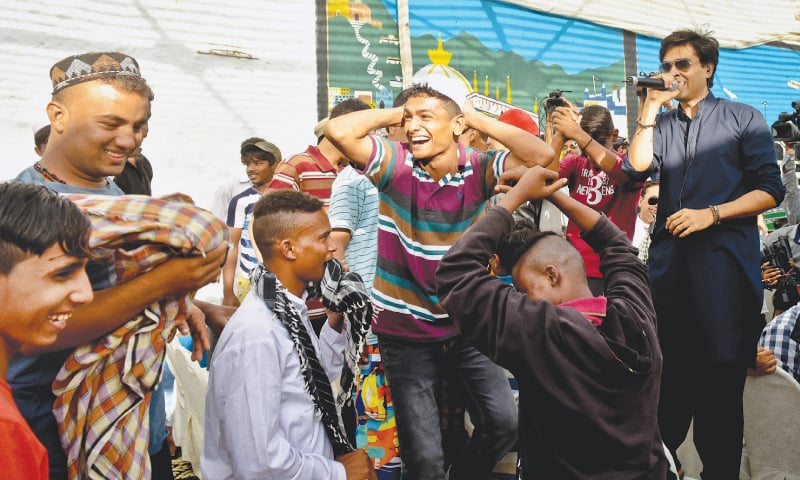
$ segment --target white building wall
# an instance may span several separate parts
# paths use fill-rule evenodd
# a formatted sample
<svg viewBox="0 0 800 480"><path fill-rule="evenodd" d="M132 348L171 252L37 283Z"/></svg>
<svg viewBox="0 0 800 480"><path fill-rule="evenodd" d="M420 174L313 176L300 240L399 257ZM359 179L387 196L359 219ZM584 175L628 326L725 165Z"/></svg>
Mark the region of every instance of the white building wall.
<svg viewBox="0 0 800 480"><path fill-rule="evenodd" d="M279 145L285 157L316 142L312 131L317 121L316 17L314 0L191 0L3 0L0 4L0 112L1 179L9 179L36 160L31 127L37 118L42 118L50 95L49 67L68 55L90 51L120 50L136 58L155 95L149 133L142 150L154 166L154 195L181 192L191 195L200 206L208 207L216 186L244 174L238 154L240 141L250 136L261 136ZM252 60L197 53L214 48L245 51L257 59Z"/></svg>

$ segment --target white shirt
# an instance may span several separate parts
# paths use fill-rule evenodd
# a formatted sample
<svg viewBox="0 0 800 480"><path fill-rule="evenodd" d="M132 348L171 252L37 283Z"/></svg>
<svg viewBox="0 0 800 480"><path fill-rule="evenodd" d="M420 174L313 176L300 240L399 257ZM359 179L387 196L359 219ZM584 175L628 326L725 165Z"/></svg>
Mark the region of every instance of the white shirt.
<svg viewBox="0 0 800 480"><path fill-rule="evenodd" d="M219 219L226 220L229 204L233 197L250 187L251 183L246 175L236 180L229 181L218 187L213 195L212 202L210 209Z"/></svg>
<svg viewBox="0 0 800 480"><path fill-rule="evenodd" d="M634 234L632 241L632 243L635 247L639 248L646 235L649 233L650 224L644 223L637 214L635 225Z"/></svg>
<svg viewBox="0 0 800 480"><path fill-rule="evenodd" d="M333 450L321 420L305 388L298 355L286 329L255 293L250 293L225 326L214 354L206 399L205 440L201 461L202 478L217 480L232 479L309 480L346 478L344 465L334 461ZM300 313L315 345L320 362L331 380L341 373L346 334L337 332L325 324L318 340L314 334L308 318L304 300L287 293L288 299Z"/></svg>

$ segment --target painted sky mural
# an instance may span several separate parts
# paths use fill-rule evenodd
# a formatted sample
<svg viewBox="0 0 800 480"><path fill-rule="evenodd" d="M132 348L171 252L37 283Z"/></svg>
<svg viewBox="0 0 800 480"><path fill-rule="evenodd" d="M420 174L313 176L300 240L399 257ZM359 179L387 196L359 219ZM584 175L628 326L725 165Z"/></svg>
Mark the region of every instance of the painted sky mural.
<svg viewBox="0 0 800 480"><path fill-rule="evenodd" d="M581 21L537 12L496 1L482 0L460 0L456 3L431 0L409 0L409 13L414 73L437 63L428 53L438 51L439 39L447 58L447 66L461 73L474 91L533 112L538 112L540 102L553 90L563 90L565 97L577 104L599 103L608 107L615 115L615 123L624 133L625 113L623 31ZM358 96L378 106L388 106L401 88L395 0L367 0L352 2L328 0L329 105L347 96ZM717 96L747 103L759 109L770 123L777 119L779 112L791 110L791 102L800 98L800 52L768 46L738 51L723 49L713 91ZM648 73L657 69L659 40L637 35L638 72Z"/></svg>

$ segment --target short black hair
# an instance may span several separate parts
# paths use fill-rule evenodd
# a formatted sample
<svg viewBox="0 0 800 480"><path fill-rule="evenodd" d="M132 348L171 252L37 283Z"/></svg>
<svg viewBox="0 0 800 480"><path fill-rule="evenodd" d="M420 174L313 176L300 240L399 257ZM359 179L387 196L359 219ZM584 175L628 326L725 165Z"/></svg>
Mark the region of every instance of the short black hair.
<svg viewBox="0 0 800 480"><path fill-rule="evenodd" d="M590 105L583 109L581 115L580 124L581 128L591 136L598 143L605 146L611 136L614 129L613 119L609 110L605 107L598 105Z"/></svg>
<svg viewBox="0 0 800 480"><path fill-rule="evenodd" d="M426 83L421 84L415 84L402 93L406 93L406 101L411 98L418 97L426 97L435 98L443 102L448 113L451 119L452 118L463 113L458 103L450 97L431 87Z"/></svg>
<svg viewBox="0 0 800 480"><path fill-rule="evenodd" d="M51 126L52 125L48 124L38 130L34 134L34 143L36 147L40 147L44 144L48 142L51 130Z"/></svg>
<svg viewBox="0 0 800 480"><path fill-rule="evenodd" d="M344 100L335 105L332 109L328 118L330 119L350 113L355 111L368 110L371 108L367 103L358 98L353 97Z"/></svg>
<svg viewBox="0 0 800 480"><path fill-rule="evenodd" d="M403 90L394 98L392 106L394 108L402 106L406 103L408 99L413 87L410 87Z"/></svg>
<svg viewBox="0 0 800 480"><path fill-rule="evenodd" d="M314 213L323 209L324 204L321 200L304 192L288 189L281 189L268 192L257 201L253 208L253 240L265 259L269 257L269 247L283 236L292 228L297 226L295 214L300 213Z"/></svg>
<svg viewBox="0 0 800 480"><path fill-rule="evenodd" d="M537 243L544 238L553 236L561 238L561 235L551 231L531 231L528 235L521 240L513 251L509 261L508 259L503 266L510 272L520 259Z"/></svg>
<svg viewBox="0 0 800 480"><path fill-rule="evenodd" d="M715 74L719 59L719 42L708 33L703 33L689 29L684 29L673 32L663 39L661 45L659 53L659 61L663 61L665 55L668 50L674 47L689 44L695 51L701 64L713 64ZM713 87L713 79L713 75L706 79L708 88Z"/></svg>
<svg viewBox="0 0 800 480"><path fill-rule="evenodd" d="M517 249L525 244L532 233L537 231L537 228L532 221L525 219L520 219L515 222L509 234L503 237L499 243L496 252L501 266L505 271L510 273L515 262L514 257L514 253Z"/></svg>
<svg viewBox="0 0 800 480"><path fill-rule="evenodd" d="M87 216L71 201L41 186L12 181L0 184L0 274L8 274L17 263L33 255L39 255L57 243L67 255L78 258L94 258L89 246L91 224Z"/></svg>

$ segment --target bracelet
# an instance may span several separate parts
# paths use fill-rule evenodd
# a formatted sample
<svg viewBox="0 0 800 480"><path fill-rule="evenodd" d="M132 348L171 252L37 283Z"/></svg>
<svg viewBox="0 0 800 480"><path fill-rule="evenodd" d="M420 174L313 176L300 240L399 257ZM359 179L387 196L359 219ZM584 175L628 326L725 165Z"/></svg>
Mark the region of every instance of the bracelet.
<svg viewBox="0 0 800 480"><path fill-rule="evenodd" d="M590 137L590 140L586 142L586 143L583 147L579 147L582 149L580 150L585 152L585 150L588 146L590 144L594 141L594 138L592 137Z"/></svg>
<svg viewBox="0 0 800 480"><path fill-rule="evenodd" d="M639 127L644 128L653 128L657 125L655 123L649 124L645 124L638 120L637 119L637 123Z"/></svg>
<svg viewBox="0 0 800 480"><path fill-rule="evenodd" d="M708 209L711 209L714 221L715 226L716 225L720 224L720 216L718 207L714 205L709 205Z"/></svg>

